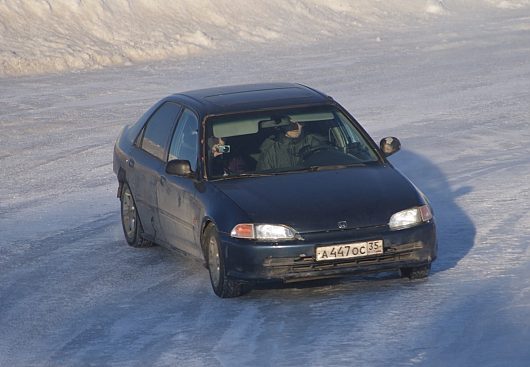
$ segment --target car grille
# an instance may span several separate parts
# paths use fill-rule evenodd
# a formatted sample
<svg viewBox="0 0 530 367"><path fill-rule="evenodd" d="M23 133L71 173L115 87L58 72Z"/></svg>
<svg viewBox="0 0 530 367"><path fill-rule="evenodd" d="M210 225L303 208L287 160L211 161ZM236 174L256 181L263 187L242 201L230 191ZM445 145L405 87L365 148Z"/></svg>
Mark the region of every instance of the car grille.
<svg viewBox="0 0 530 367"><path fill-rule="evenodd" d="M412 260L416 258L415 251L423 248L422 242L415 242L413 243L386 248L383 254L379 255L359 258L323 261L316 261L314 256L309 256L293 258L270 258L266 259L263 265L267 268L288 267L288 272L293 273L299 273L322 270L328 270L346 268L352 268L364 266L368 266L393 263L394 262Z"/></svg>

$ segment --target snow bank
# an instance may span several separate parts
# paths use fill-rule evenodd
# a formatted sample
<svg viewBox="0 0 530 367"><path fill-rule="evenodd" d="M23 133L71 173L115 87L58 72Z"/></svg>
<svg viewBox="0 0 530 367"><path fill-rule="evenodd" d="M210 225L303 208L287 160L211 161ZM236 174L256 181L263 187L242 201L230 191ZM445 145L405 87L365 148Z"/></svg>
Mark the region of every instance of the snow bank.
<svg viewBox="0 0 530 367"><path fill-rule="evenodd" d="M324 37L335 37L345 33L369 31L379 27L389 32L393 27L435 16L441 16L473 6L508 9L517 9L529 6L530 0L509 1L502 0L394 0L390 2L378 0L181 0L35 0L28 1L0 0L0 76L55 72L88 68L98 68L111 65L123 65L189 55L205 49L235 49L248 44L270 43L287 44L315 41Z"/></svg>

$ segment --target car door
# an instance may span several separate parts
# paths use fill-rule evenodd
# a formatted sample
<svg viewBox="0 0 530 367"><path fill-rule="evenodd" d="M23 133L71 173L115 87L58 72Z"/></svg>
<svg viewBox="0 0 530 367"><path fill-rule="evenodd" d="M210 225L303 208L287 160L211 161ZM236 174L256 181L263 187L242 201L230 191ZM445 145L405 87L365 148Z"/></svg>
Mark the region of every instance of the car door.
<svg viewBox="0 0 530 367"><path fill-rule="evenodd" d="M142 227L147 238L156 241L160 236L160 226L157 205L157 186L160 176L160 172L164 169L170 137L181 109L180 105L170 102L165 102L157 109L147 121L136 141L130 157L127 162L128 166L127 179L132 191Z"/></svg>
<svg viewBox="0 0 530 367"><path fill-rule="evenodd" d="M198 257L202 256L199 243L198 232L200 204L196 198L196 182L191 178L166 174L164 170L158 183L157 192L160 221L165 240L168 244ZM198 131L198 118L190 109L184 109L173 134L168 155L168 161L177 159L189 161L192 171L197 171L199 142Z"/></svg>

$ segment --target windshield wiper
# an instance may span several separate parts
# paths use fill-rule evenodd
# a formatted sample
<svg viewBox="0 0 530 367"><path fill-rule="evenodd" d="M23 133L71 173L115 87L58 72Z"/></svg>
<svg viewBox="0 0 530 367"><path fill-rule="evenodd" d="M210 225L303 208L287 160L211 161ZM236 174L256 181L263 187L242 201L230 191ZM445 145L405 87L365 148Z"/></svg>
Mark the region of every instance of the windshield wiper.
<svg viewBox="0 0 530 367"><path fill-rule="evenodd" d="M367 162L361 162L345 164L321 165L316 166L302 167L287 170L283 171L265 172L256 172L240 173L236 174L217 177L216 180L233 179L241 178L258 177L265 177L281 175L292 173L303 172L314 172L328 170L341 169L355 167L363 167L379 163L376 161L369 161Z"/></svg>
<svg viewBox="0 0 530 367"><path fill-rule="evenodd" d="M359 163L339 164L332 165L316 166L309 167L311 168L315 171L330 170L337 169L341 169L353 167L364 167L368 165L368 162L357 162Z"/></svg>
<svg viewBox="0 0 530 367"><path fill-rule="evenodd" d="M270 172L262 173L264 172L260 172L258 173L240 173L234 176L235 177L260 177L273 176L277 174L276 172Z"/></svg>
<svg viewBox="0 0 530 367"><path fill-rule="evenodd" d="M265 177L277 175L277 173L240 173L236 174L217 177L216 180L236 179L239 178L259 177Z"/></svg>
<svg viewBox="0 0 530 367"><path fill-rule="evenodd" d="M323 165L304 167L294 169L286 171L282 171L281 173L300 172L313 172L327 170L341 169L353 167L363 167L367 166L370 162L359 162L357 163L343 164Z"/></svg>

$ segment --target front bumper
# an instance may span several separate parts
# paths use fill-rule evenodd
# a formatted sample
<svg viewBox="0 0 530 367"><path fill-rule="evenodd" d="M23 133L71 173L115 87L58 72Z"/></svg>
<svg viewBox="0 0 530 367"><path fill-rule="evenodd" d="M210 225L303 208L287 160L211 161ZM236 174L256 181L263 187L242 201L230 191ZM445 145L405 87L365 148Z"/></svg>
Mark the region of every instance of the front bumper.
<svg viewBox="0 0 530 367"><path fill-rule="evenodd" d="M437 253L436 231L434 222L429 222L416 227L397 231L390 231L386 227L360 230L348 230L320 233L302 234L304 240L273 243L266 243L232 238L227 234L220 233L221 245L221 250L224 256L226 273L229 277L252 282L271 281L280 281L289 282L337 276L348 274L383 271L429 264L436 259ZM384 253L377 255L358 258L323 261L315 261L315 247L383 239Z"/></svg>

